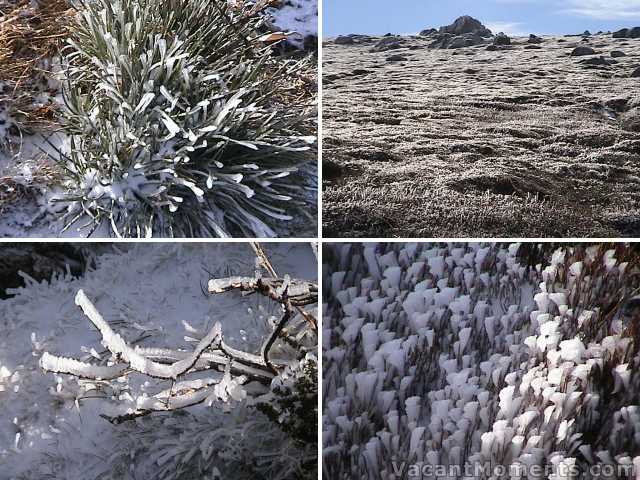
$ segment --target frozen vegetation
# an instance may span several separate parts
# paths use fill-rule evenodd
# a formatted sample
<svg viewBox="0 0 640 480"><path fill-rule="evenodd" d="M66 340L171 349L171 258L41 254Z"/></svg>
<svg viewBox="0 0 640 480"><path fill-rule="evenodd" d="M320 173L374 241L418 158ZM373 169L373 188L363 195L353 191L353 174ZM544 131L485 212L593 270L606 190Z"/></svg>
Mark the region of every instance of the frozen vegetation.
<svg viewBox="0 0 640 480"><path fill-rule="evenodd" d="M380 479L545 478L554 479L637 478L633 468L640 473L640 302L638 296L640 266L637 247L615 246L511 244L331 244L323 254L323 477L334 479L361 478Z"/></svg>
<svg viewBox="0 0 640 480"><path fill-rule="evenodd" d="M40 284L24 274L25 286L7 291L9 298L0 301L0 480L52 479L79 480L207 479L280 479L317 478L317 461L316 258L308 244L267 245L265 257L271 262L257 269L249 244L185 245L149 244L119 248L103 245L83 275L59 274ZM274 281L271 270L284 277Z"/></svg>
<svg viewBox="0 0 640 480"><path fill-rule="evenodd" d="M24 3L2 0L0 10L6 13L0 24L0 112L0 236L99 236L150 237L307 236L314 231L316 214L316 69L317 1L273 2L241 0L132 0L81 2L63 0Z"/></svg>
<svg viewBox="0 0 640 480"><path fill-rule="evenodd" d="M475 19L463 18L440 30L429 29L412 36L385 36L351 35L325 40L323 54L323 229L329 237L414 237L418 238L493 237L634 237L640 232L640 203L637 167L640 157L640 99L637 94L640 71L640 35L603 33L586 35L509 37L488 31Z"/></svg>

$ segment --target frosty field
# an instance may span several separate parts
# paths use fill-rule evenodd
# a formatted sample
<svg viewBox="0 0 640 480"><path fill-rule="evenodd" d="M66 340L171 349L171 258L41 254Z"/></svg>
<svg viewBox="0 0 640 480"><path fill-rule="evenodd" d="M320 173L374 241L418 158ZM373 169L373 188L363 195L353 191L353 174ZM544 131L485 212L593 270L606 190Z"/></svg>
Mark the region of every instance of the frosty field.
<svg viewBox="0 0 640 480"><path fill-rule="evenodd" d="M511 38L511 43L489 52L490 38L476 45L459 48L427 48L435 41L430 36L382 37L355 35L337 45L335 39L325 41L323 53L323 231L329 237L603 237L632 237L640 233L640 183L637 170L640 154L638 78L632 75L640 65L640 38L612 38L611 33L587 36L544 37L541 43L530 44L526 37ZM569 54L578 46L593 48L593 54L573 57ZM391 49L372 51L381 40L399 42Z"/></svg>
<svg viewBox="0 0 640 480"><path fill-rule="evenodd" d="M328 479L528 478L533 479L635 479L640 472L640 253L637 245L495 244L364 244L327 244L323 257L323 476Z"/></svg>
<svg viewBox="0 0 640 480"><path fill-rule="evenodd" d="M261 347L282 315L277 303L257 294L242 296L241 292L209 293L223 285L206 283L232 275L254 276L255 256L249 244L157 244L111 246L103 243L98 251L85 250L88 267L79 277L62 274L40 284L25 276L26 286L8 291L11 296L0 303L0 480L45 479L85 480L128 479L264 479L316 478L317 451L316 434L317 404L301 403L306 412L284 404L289 387L309 373L315 363L317 336L298 313L290 320L283 335L276 339L270 354L277 376L266 366L252 371L250 354L261 354ZM276 273L315 283L317 276L316 258L309 244L271 244L264 247ZM175 380L159 378L171 363L161 356L186 358L200 346L216 321L224 344L216 337L188 372ZM99 332L86 303L78 301L80 289L115 333ZM117 347L116 333L134 349L117 355L108 351ZM301 400L317 399L312 380ZM72 374L47 372L42 368L81 372L84 379ZM169 388L169 397L155 402L154 394ZM130 355L148 355L142 366ZM236 360L220 360L221 348ZM303 308L313 316L317 316L315 304ZM201 390L202 382L215 381L210 390ZM203 391L208 392L196 405L189 406ZM122 377L106 380L115 368ZM219 367L203 371L207 361ZM274 410L261 405L269 398ZM265 380L256 383L254 373ZM250 355L243 361L240 350ZM119 416L133 413L131 420ZM305 435L298 428L304 421ZM78 359L77 364L61 357Z"/></svg>

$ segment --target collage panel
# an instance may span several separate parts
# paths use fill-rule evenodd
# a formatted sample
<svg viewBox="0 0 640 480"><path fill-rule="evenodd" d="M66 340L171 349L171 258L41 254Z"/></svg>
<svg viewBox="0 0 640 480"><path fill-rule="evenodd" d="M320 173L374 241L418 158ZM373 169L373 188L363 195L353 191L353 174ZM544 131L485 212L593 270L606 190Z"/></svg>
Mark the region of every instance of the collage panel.
<svg viewBox="0 0 640 480"><path fill-rule="evenodd" d="M451 0L446 2L357 0L0 0L0 480L405 480L640 480L640 242L640 182L637 172L640 161L640 5L637 0Z"/></svg>
<svg viewBox="0 0 640 480"><path fill-rule="evenodd" d="M322 466L325 479L636 479L640 468L640 245L636 243L380 243L325 243L323 254L323 314Z"/></svg>
<svg viewBox="0 0 640 480"><path fill-rule="evenodd" d="M0 237L185 238L233 237L252 238L282 237L316 238L318 217L318 0L288 0L284 3L262 0L0 0Z"/></svg>
<svg viewBox="0 0 640 480"><path fill-rule="evenodd" d="M317 319L318 315L317 244L301 243L13 243L0 245L0 480L127 480L318 479Z"/></svg>
<svg viewBox="0 0 640 480"><path fill-rule="evenodd" d="M505 0L428 2L408 0L392 6L381 0L325 0L323 12L323 235L328 238L630 238L640 233L637 167L640 157L640 101L637 93L640 70L640 10L636 0Z"/></svg>

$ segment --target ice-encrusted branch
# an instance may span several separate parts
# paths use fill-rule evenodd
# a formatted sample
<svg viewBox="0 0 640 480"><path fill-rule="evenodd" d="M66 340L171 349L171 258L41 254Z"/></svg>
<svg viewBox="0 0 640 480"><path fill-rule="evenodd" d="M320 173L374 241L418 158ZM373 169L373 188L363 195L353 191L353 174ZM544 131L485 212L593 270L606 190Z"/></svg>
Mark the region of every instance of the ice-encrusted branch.
<svg viewBox="0 0 640 480"><path fill-rule="evenodd" d="M263 360L262 356L248 353L232 348L224 342L220 325L218 321L205 337L200 340L193 352L167 349L132 347L119 335L114 332L81 289L76 296L76 303L101 333L103 343L109 351L124 362L109 366L99 366L73 359L53 355L45 351L40 363L44 370L56 373L65 373L88 379L111 380L135 371L153 377L163 379L175 379L191 371L207 370L213 367L229 367L231 372L251 377L263 383L269 383L273 377L273 373L267 369L267 365Z"/></svg>
<svg viewBox="0 0 640 480"><path fill-rule="evenodd" d="M39 364L45 371L72 375L81 379L98 380L112 380L136 372L160 379L173 381L172 387L150 397L142 396L136 400L136 407L121 415L111 416L101 415L112 423L119 423L155 412L182 409L202 402L210 398L218 399L239 398L247 393L237 394L237 390L249 380L268 385L274 377L276 369L272 363L265 361L263 356L244 352L229 346L224 342L220 322L216 323L200 341L192 352L159 348L132 347L120 335L115 333L84 292L79 290L74 301L102 335L103 344L119 362L108 366L97 365L44 352ZM222 378L211 378L176 382L177 378L190 373L221 369L223 366L225 374Z"/></svg>
<svg viewBox="0 0 640 480"><path fill-rule="evenodd" d="M115 379L124 375L129 368L128 364L118 364L110 366L99 366L83 362L70 358L56 356L45 352L41 359L41 365L44 370L56 373L62 373L69 374L89 379L102 380L108 380Z"/></svg>
<svg viewBox="0 0 640 480"><path fill-rule="evenodd" d="M256 277L234 277L209 281L209 291L215 294L239 289L243 294L258 293L278 303L283 314L269 333L258 352L254 353L241 350L228 345L224 340L221 324L217 322L199 341L192 351L164 348L134 346L119 334L115 332L83 291L79 290L74 301L100 333L103 345L111 354L111 365L98 365L45 352L39 362L44 370L55 373L73 375L79 379L105 381L116 380L134 373L142 374L162 381L171 380L171 387L150 396L145 394L129 401L133 403L123 410L119 409L116 415L101 415L111 423L119 423L155 412L168 411L189 407L207 400L229 401L244 399L247 395L260 396L267 392L275 377L284 372L289 362L272 360L270 355L274 345L280 339L301 350L300 333L295 338L288 330L288 325L294 317L295 310L317 302L318 290L317 285L303 280L284 278L261 278L260 268L274 269L257 263ZM194 374L207 377L195 379L187 377Z"/></svg>
<svg viewBox="0 0 640 480"><path fill-rule="evenodd" d="M260 357L244 354L244 358L253 362L267 367L274 372L277 372L277 368L270 359L270 351L277 339L282 335L287 324L293 316L294 307L299 307L317 302L317 285L303 280L291 279L287 276L283 278L243 277L235 276L221 279L213 279L209 281L208 288L210 293L222 293L237 289L247 294L258 293L279 303L283 311L282 316L269 336L262 345ZM233 353L225 344L222 349L229 354ZM274 272L273 267L268 263L267 271ZM262 250L256 250L257 254Z"/></svg>
<svg viewBox="0 0 640 480"><path fill-rule="evenodd" d="M279 278L266 253L259 242L252 242L251 244L253 249L256 254L258 265L263 267L273 278ZM302 305L296 305L294 301L294 306L297 310L312 327L317 332L317 319L304 309ZM317 260L317 244L314 249L314 244L312 241L311 247ZM317 298L317 285L315 290ZM293 295L290 291L288 295L292 296Z"/></svg>
<svg viewBox="0 0 640 480"><path fill-rule="evenodd" d="M216 399L227 400L229 396L239 399L243 396L238 396L237 387L243 385L248 381L248 377L244 376L237 377L232 379L230 369L227 368L222 378L210 378L179 382L174 385L169 389L164 390L153 396L141 396L136 399L136 407L121 415L112 416L104 415L101 416L110 422L116 424L155 412L166 412L190 407L201 403L209 399Z"/></svg>
<svg viewBox="0 0 640 480"><path fill-rule="evenodd" d="M216 341L220 341L222 335L221 325L217 322L209 332L198 344L195 350L185 358L168 365L152 361L139 353L127 344L121 336L115 333L99 313L93 304L86 296L81 289L76 296L75 302L98 329L102 335L105 346L115 355L119 355L130 364L131 368L141 373L157 378L174 379L190 370L195 364L202 353Z"/></svg>
<svg viewBox="0 0 640 480"><path fill-rule="evenodd" d="M277 302L283 302L282 288L286 285L288 299L293 307L300 306L304 306L316 303L318 294L317 285L303 280L283 278L261 278L236 276L220 279L211 279L208 284L210 293L221 293L236 289L240 290L246 294L259 293L272 299Z"/></svg>
<svg viewBox="0 0 640 480"><path fill-rule="evenodd" d="M252 365L263 366L259 356L250 354L230 347L221 339L219 350L215 350L203 352L193 369L197 371L210 369L215 366L222 367L229 365L231 373L241 375L247 375L252 378L269 383L273 377L273 373L262 368L258 368ZM136 351L145 357L160 361L169 362L185 358L189 353L185 351L156 348L144 348L136 347Z"/></svg>

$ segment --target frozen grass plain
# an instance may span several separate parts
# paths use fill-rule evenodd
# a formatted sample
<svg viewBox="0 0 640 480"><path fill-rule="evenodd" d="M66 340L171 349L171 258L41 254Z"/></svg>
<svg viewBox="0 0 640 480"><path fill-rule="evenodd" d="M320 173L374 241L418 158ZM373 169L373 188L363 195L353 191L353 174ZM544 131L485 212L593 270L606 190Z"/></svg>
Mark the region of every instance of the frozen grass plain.
<svg viewBox="0 0 640 480"><path fill-rule="evenodd" d="M590 36L546 37L540 45L530 45L525 37L512 39L512 45L497 51L486 51L486 44L451 50L428 49L429 37L404 37L400 49L378 52L370 51L382 37L354 36L354 45L337 45L333 40L324 42L323 89L323 232L328 237L630 237L640 233L640 179L636 168L640 159L640 143L638 79L629 77L640 64L640 39L614 39L608 34ZM590 46L597 54L571 58L570 53L576 46ZM584 60L602 56L616 64L587 65ZM392 54L406 58L402 61L387 61ZM623 57L610 57L615 49L627 54Z"/></svg>

